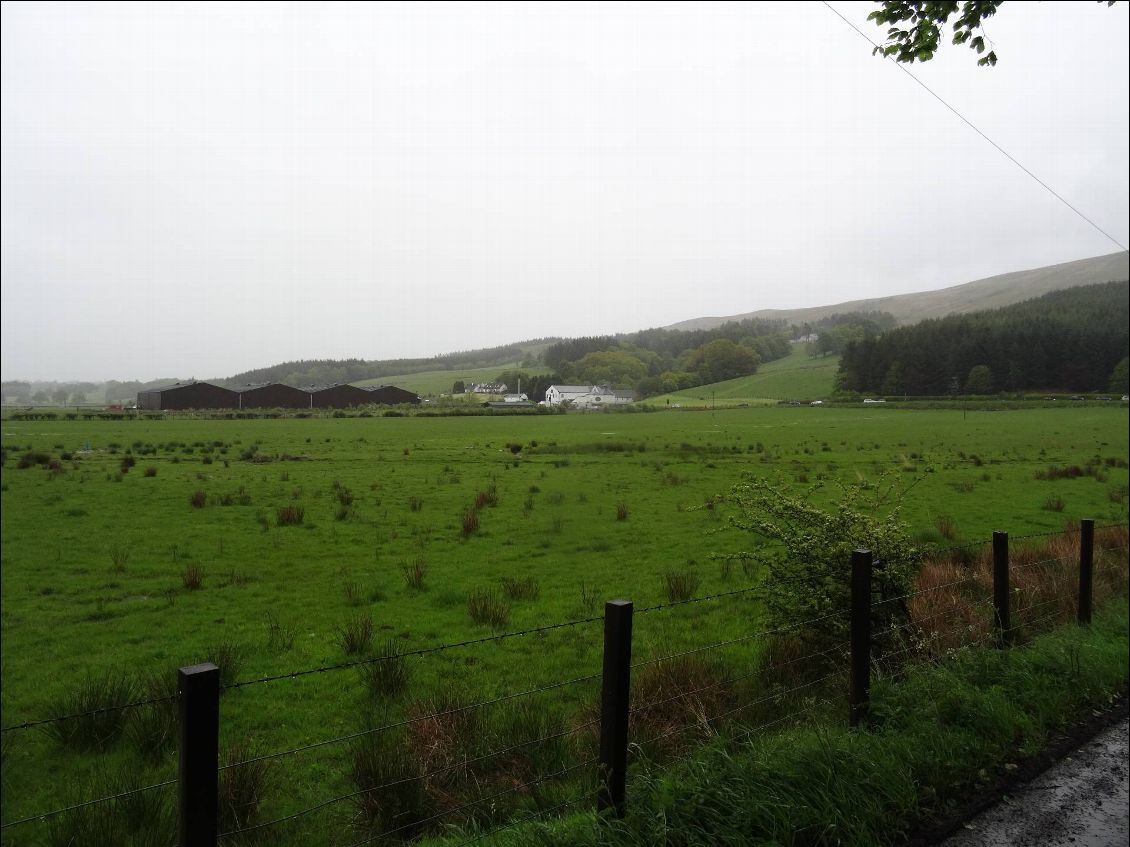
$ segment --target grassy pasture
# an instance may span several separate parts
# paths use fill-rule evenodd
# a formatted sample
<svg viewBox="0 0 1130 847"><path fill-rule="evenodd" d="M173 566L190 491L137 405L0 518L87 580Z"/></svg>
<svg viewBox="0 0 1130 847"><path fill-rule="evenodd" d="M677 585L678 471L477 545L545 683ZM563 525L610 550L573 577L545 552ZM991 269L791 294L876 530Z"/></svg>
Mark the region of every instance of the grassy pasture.
<svg viewBox="0 0 1130 847"><path fill-rule="evenodd" d="M1060 529L1068 519L1122 520L1126 517L1128 412L1125 407L976 412L854 408L751 408L705 412L461 418L396 418L217 421L177 417L155 422L4 421L0 561L3 725L43 716L88 674L153 672L169 680L175 665L236 652L240 680L339 663L378 651L391 639L402 651L484 637L496 630L470 617L469 596L506 598L505 631L601 614L602 600L628 596L641 608L667 600L667 574L692 575L699 595L739 587L756 577L737 568L727 575L709 553L749 548L753 542L725 531L725 490L745 472L776 477L787 487L876 476L893 468L909 484L903 516L927 542L942 544L985 538L996 528L1019 534ZM419 700L461 696L465 702L597 673L600 663L599 622L407 660L407 694L395 701L373 701L355 668L248 687L225 694L221 707L225 743L248 739L259 752L283 750L394 719ZM3 819L7 821L75 800L108 762L160 781L176 771L171 755L144 760L124 738L99 755L67 748L31 730L4 744ZM757 603L743 597L636 616L635 655L642 658L751 632L757 625ZM333 745L279 760L264 813L274 817L350 791L348 746ZM537 701L574 719L597 701L595 680L540 695ZM368 652L346 653L342 631L368 615L375 629ZM346 803L304 826L340 829L353 810ZM32 825L5 833L5 843L37 843L47 829ZM727 651L731 662L751 661L760 647L750 643ZM44 453L59 465L16 466L28 451ZM1100 469L1088 476L1046 472L1097 461ZM465 535L467 514L475 514L479 527Z"/></svg>
<svg viewBox="0 0 1130 847"><path fill-rule="evenodd" d="M832 394L839 357L812 358L803 349L805 345L796 345L796 349L787 357L762 365L756 374L647 399L647 404L656 405L679 404L685 407L703 407L715 403L719 406L734 406L740 404L754 404L768 400L796 399L807 400L825 398Z"/></svg>

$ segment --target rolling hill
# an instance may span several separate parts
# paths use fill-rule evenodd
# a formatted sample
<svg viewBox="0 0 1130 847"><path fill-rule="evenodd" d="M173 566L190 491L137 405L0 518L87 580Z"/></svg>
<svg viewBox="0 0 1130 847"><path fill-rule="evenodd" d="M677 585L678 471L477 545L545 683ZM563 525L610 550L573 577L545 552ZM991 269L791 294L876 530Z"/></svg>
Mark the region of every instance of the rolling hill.
<svg viewBox="0 0 1130 847"><path fill-rule="evenodd" d="M727 322L752 318L782 320L790 324L813 322L835 314L859 311L884 311L893 315L900 324L910 324L926 319L1002 307L1043 295L1051 291L1130 278L1130 255L1126 251L1050 266L1004 274L932 291L845 302L833 305L787 310L768 309L728 316L694 318L674 324L666 328L680 330L710 329Z"/></svg>

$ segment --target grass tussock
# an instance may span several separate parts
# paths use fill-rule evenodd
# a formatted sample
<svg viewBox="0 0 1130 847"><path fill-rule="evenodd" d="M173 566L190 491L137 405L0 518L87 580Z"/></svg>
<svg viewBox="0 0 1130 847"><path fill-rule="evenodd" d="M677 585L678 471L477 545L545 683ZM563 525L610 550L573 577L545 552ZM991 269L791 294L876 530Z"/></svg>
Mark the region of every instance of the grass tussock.
<svg viewBox="0 0 1130 847"><path fill-rule="evenodd" d="M134 847L162 847L174 843L176 834L175 792L170 790L135 791L157 781L153 772L134 766L123 766L103 771L86 780L68 778L64 783L67 800L59 805L76 805L95 797L114 797L110 801L74 809L46 820L46 843L51 847L107 847L111 845L130 845Z"/></svg>
<svg viewBox="0 0 1130 847"><path fill-rule="evenodd" d="M408 588L415 591L421 591L425 589L428 569L426 561L422 558L416 558L410 563L403 563L401 566L402 573Z"/></svg>
<svg viewBox="0 0 1130 847"><path fill-rule="evenodd" d="M249 761L259 755L256 749L250 742L241 739L230 745L223 756L224 766L219 775L218 798L219 827L221 832L228 832L253 826L258 822L260 811L271 784L272 760Z"/></svg>
<svg viewBox="0 0 1130 847"><path fill-rule="evenodd" d="M119 707L139 699L140 688L136 678L119 672L105 672L98 674L90 673L49 702L46 709L47 716L52 718L79 715L45 725L45 731L64 746L84 750L101 750L118 739L125 729L129 716L128 711Z"/></svg>
<svg viewBox="0 0 1130 847"><path fill-rule="evenodd" d="M182 571L181 577L183 586L186 590L193 591L199 590L203 587L204 572L202 567L197 564L188 564Z"/></svg>
<svg viewBox="0 0 1130 847"><path fill-rule="evenodd" d="M276 512L276 525L281 527L286 526L301 525L304 521L304 508L298 505L290 504L290 505L279 507Z"/></svg>
<svg viewBox="0 0 1130 847"><path fill-rule="evenodd" d="M512 600L534 600L538 598L540 591L538 580L531 576L520 579L516 577L502 577L501 582L504 593Z"/></svg>
<svg viewBox="0 0 1130 847"><path fill-rule="evenodd" d="M712 736L719 728L709 720L724 712L730 690L729 672L715 656L698 653L666 659L644 666L633 681L631 698L632 708L630 731L634 742L644 748L652 755L684 748L688 743Z"/></svg>
<svg viewBox="0 0 1130 847"><path fill-rule="evenodd" d="M367 614L362 614L351 618L339 628L339 642L347 655L356 655L366 653L371 645L374 629L374 625L371 617Z"/></svg>
<svg viewBox="0 0 1130 847"><path fill-rule="evenodd" d="M492 589L481 589L472 591L468 597L468 612L473 622L477 624L490 626L495 629L501 629L509 623L510 615L510 606L506 599L498 592Z"/></svg>
<svg viewBox="0 0 1130 847"><path fill-rule="evenodd" d="M397 643L390 638L384 645L380 653L373 661L363 664L360 668L360 673L367 689L372 697L379 700L397 698L407 691L410 681L410 671L407 658L402 653Z"/></svg>
<svg viewBox="0 0 1130 847"><path fill-rule="evenodd" d="M673 571L665 573L664 577L667 597L670 602L681 602L691 599L698 589L700 582L698 575L691 571Z"/></svg>

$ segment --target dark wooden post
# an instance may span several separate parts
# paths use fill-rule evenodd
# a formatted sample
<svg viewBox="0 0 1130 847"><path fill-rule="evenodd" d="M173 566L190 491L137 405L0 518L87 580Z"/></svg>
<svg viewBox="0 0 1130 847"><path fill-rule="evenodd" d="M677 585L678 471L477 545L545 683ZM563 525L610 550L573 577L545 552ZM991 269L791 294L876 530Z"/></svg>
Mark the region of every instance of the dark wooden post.
<svg viewBox="0 0 1130 847"><path fill-rule="evenodd" d="M219 668L211 662L180 668L178 674L179 728L178 805L178 847L216 847L218 838L219 688Z"/></svg>
<svg viewBox="0 0 1130 847"><path fill-rule="evenodd" d="M994 625L998 646L1006 646L1012 642L1010 619L1009 558L1008 533L996 530L993 534L993 589Z"/></svg>
<svg viewBox="0 0 1130 847"><path fill-rule="evenodd" d="M870 663L872 572L873 556L871 550L857 549L852 553L850 641L850 727L857 727L865 716L868 708L870 685Z"/></svg>
<svg viewBox="0 0 1130 847"><path fill-rule="evenodd" d="M1085 519L1080 522L1080 561L1079 578L1078 621L1079 625L1090 625L1092 618L1094 519Z"/></svg>
<svg viewBox="0 0 1130 847"><path fill-rule="evenodd" d="M602 784L598 798L598 810L602 812L611 808L616 817L622 817L625 811L630 679L633 603L627 600L614 600L606 602L605 615L601 710L600 759Z"/></svg>

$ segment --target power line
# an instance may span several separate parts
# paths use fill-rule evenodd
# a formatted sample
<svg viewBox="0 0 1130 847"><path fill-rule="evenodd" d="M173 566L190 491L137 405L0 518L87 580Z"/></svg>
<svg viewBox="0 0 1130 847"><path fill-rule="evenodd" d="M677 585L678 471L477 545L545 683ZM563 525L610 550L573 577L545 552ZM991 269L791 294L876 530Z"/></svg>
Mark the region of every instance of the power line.
<svg viewBox="0 0 1130 847"><path fill-rule="evenodd" d="M991 145L1073 212L1123 251L1128 250L1125 246L1067 200L1010 154L910 71L901 63L888 56L884 56L903 72ZM852 22L832 6L826 0L822 0L823 4L827 8L876 49L881 49L878 45Z"/></svg>

